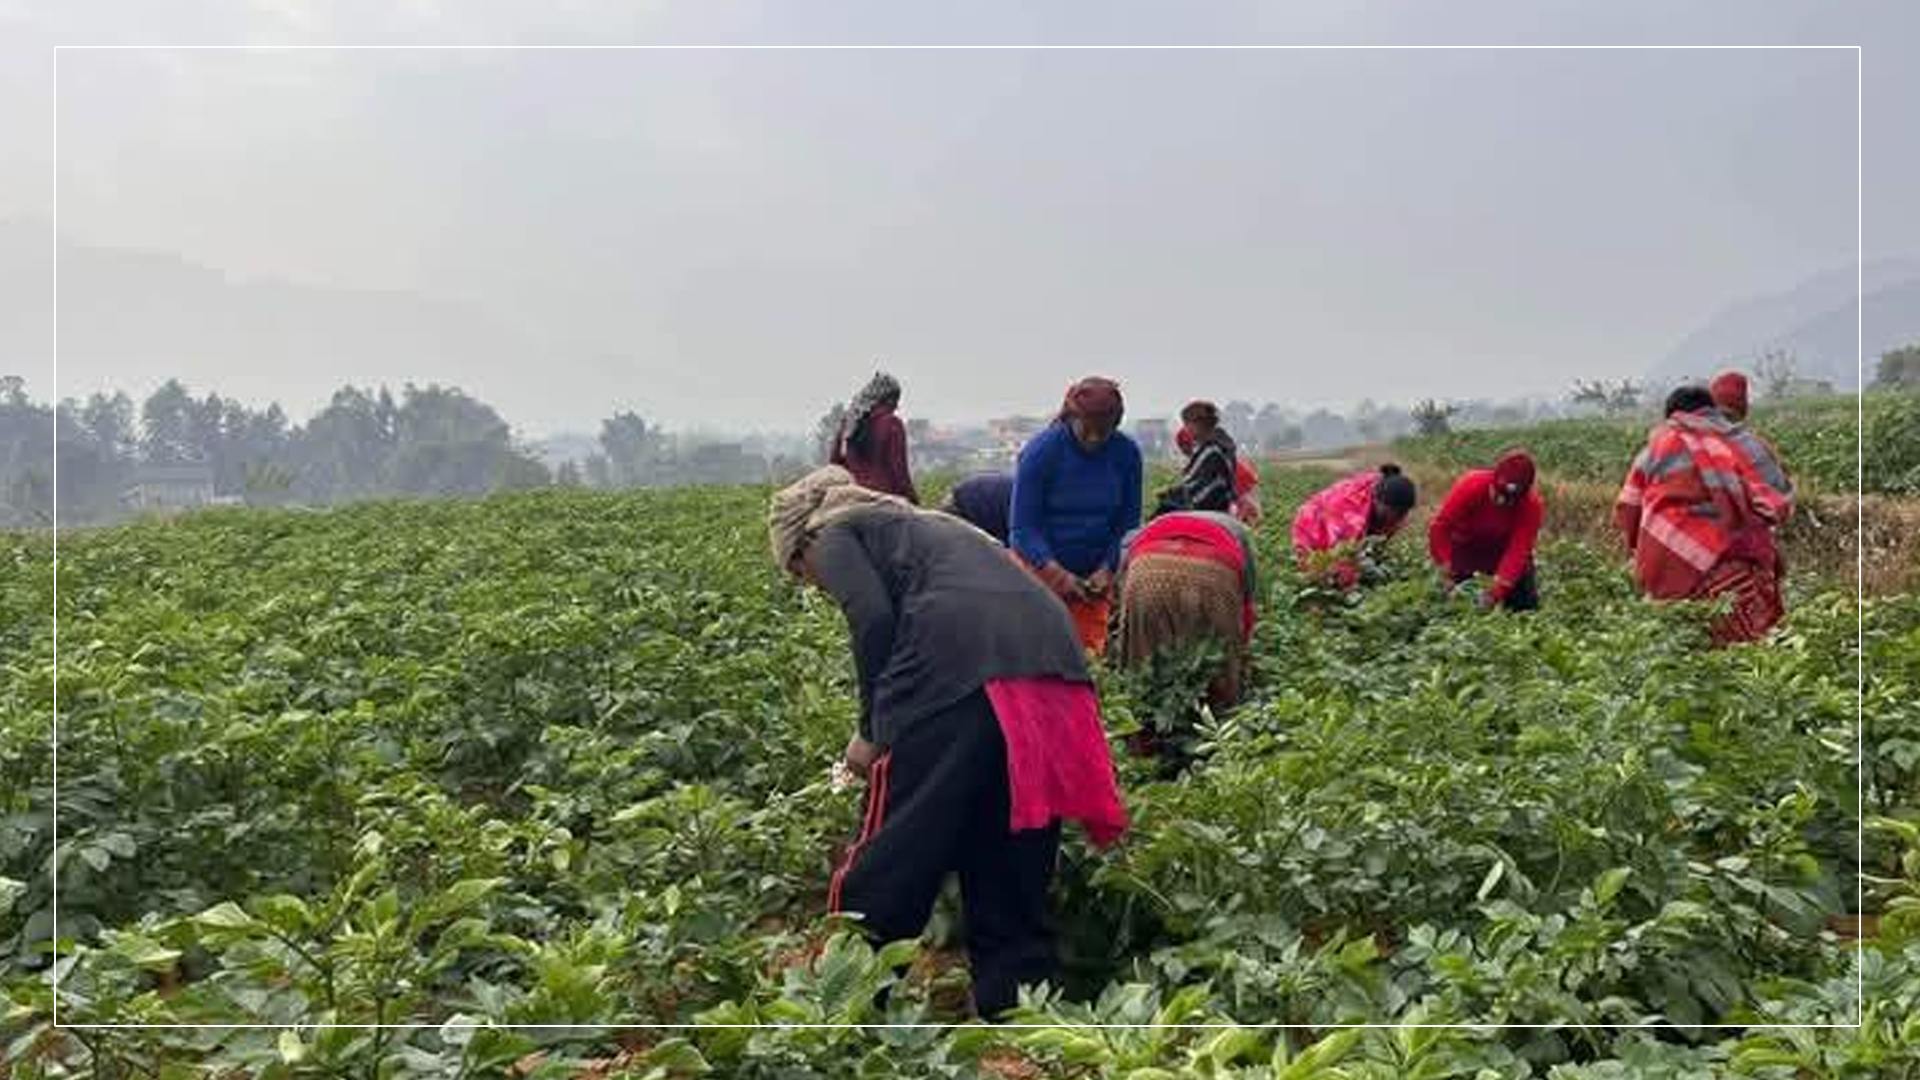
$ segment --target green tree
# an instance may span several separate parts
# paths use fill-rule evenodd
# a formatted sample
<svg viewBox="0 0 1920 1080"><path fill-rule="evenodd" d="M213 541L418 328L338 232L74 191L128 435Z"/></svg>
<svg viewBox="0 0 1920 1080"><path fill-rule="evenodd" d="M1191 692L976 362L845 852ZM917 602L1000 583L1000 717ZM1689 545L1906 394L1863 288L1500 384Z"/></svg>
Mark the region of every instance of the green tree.
<svg viewBox="0 0 1920 1080"><path fill-rule="evenodd" d="M1920 390L1920 343L1907 345L1883 354L1879 360L1875 382L1875 386L1883 389Z"/></svg>
<svg viewBox="0 0 1920 1080"><path fill-rule="evenodd" d="M1458 407L1450 403L1444 404L1430 398L1422 401L1415 406L1411 413L1417 433L1421 435L1442 435L1451 431L1451 419L1458 411Z"/></svg>
<svg viewBox="0 0 1920 1080"><path fill-rule="evenodd" d="M602 422L599 443L608 465L612 486L627 487L640 485L648 479L654 459L658 435L635 412L623 411Z"/></svg>
<svg viewBox="0 0 1920 1080"><path fill-rule="evenodd" d="M55 417L52 410L33 402L26 393L24 380L17 376L0 376L0 525L45 525L52 521L53 501L52 475L54 463Z"/></svg>
<svg viewBox="0 0 1920 1080"><path fill-rule="evenodd" d="M1798 376L1798 361L1791 353L1776 348L1764 353L1755 365L1755 375L1761 385L1761 395L1767 398L1778 399L1787 396Z"/></svg>
<svg viewBox="0 0 1920 1080"><path fill-rule="evenodd" d="M1630 379L1624 379L1617 382L1602 380L1581 380L1576 382L1570 396L1572 404L1596 410L1609 417L1619 417L1631 415L1641 407L1646 388Z"/></svg>
<svg viewBox="0 0 1920 1080"><path fill-rule="evenodd" d="M846 418L846 404L837 402L817 421L813 434L813 444L815 452L815 464L826 465L830 460Z"/></svg>
<svg viewBox="0 0 1920 1080"><path fill-rule="evenodd" d="M612 476L611 467L606 457L602 454L592 454L585 461L584 470L587 483L592 487L604 489L612 486Z"/></svg>
<svg viewBox="0 0 1920 1080"><path fill-rule="evenodd" d="M141 458L150 465L174 465L204 460L199 445L202 434L199 422L198 406L184 385L178 379L169 379L153 392L141 407Z"/></svg>

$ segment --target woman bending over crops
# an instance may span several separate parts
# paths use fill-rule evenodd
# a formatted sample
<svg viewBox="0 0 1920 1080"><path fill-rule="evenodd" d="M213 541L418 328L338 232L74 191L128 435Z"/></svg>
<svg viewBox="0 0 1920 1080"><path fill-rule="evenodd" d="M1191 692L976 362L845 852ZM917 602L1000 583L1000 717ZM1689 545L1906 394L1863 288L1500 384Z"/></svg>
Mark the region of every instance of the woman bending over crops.
<svg viewBox="0 0 1920 1080"><path fill-rule="evenodd" d="M1732 607L1712 623L1712 641L1719 644L1762 639L1785 614L1779 585L1780 559L1772 532L1792 514L1793 498L1782 471L1765 446L1719 412L1708 389L1689 385L1672 392L1666 403L1666 420L1650 432L1647 445L1636 458L1616 502L1616 519L1633 557L1635 580L1645 595L1661 600L1729 598Z"/></svg>
<svg viewBox="0 0 1920 1080"><path fill-rule="evenodd" d="M1015 475L1010 542L1013 549L1046 586L1066 603L1083 646L1096 657L1105 653L1111 611L1111 590L1125 535L1141 523L1143 468L1139 446L1118 430L1125 408L1118 384L1093 376L1070 387L1057 420L1022 449Z"/></svg>
<svg viewBox="0 0 1920 1080"><path fill-rule="evenodd" d="M897 380L885 373L876 373L849 405L830 456L831 463L846 468L859 484L870 489L894 495L917 504L919 499L910 473L905 426L897 414L902 390Z"/></svg>
<svg viewBox="0 0 1920 1080"><path fill-rule="evenodd" d="M1482 607L1501 605L1512 611L1535 610L1539 604L1534 556L1536 543L1544 515L1544 504L1535 487L1536 464L1525 451L1504 453L1492 469L1471 470L1456 481L1428 529L1431 558L1450 582L1457 585L1476 575L1491 575L1491 584L1481 596Z"/></svg>
<svg viewBox="0 0 1920 1080"><path fill-rule="evenodd" d="M1084 653L1065 610L1001 548L964 522L858 487L844 470L828 466L774 496L769 519L774 556L783 568L832 595L848 621L861 701L858 731L846 750L847 765L868 778L865 824L830 882L829 909L862 913L867 932L886 942L920 935L947 873L959 873L976 1010L990 1018L1016 1003L1018 986L1051 979L1057 960L1046 904L1064 818L1081 821L1096 844L1109 844L1127 827Z"/></svg>
<svg viewBox="0 0 1920 1080"><path fill-rule="evenodd" d="M1255 571L1252 538L1244 524L1229 514L1206 512L1175 512L1161 515L1129 538L1120 576L1119 646L1123 662L1130 667L1148 664L1156 655L1214 641L1223 651L1222 665L1209 685L1209 702L1218 709L1237 703L1241 693L1247 648L1255 622Z"/></svg>
<svg viewBox="0 0 1920 1080"><path fill-rule="evenodd" d="M1009 473L983 473L966 478L954 487L939 508L943 512L963 519L989 535L1004 546L1009 540L1011 505L1015 478Z"/></svg>
<svg viewBox="0 0 1920 1080"><path fill-rule="evenodd" d="M1304 572L1327 580L1349 589L1359 581L1359 549L1369 537L1389 538L1400 529L1418 499L1415 486L1396 464L1384 464L1377 471L1355 474L1306 499L1296 516L1291 530L1295 554Z"/></svg>

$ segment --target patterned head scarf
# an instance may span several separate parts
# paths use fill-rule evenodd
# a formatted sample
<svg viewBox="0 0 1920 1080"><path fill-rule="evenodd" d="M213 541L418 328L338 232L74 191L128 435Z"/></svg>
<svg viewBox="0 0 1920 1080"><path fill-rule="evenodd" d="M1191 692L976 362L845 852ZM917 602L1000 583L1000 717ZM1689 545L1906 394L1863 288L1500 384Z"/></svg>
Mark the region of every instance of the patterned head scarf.
<svg viewBox="0 0 1920 1080"><path fill-rule="evenodd" d="M864 420L880 405L899 401L902 391L898 380L886 372L876 372L869 381L854 397L848 407L848 420L850 427Z"/></svg>
<svg viewBox="0 0 1920 1080"><path fill-rule="evenodd" d="M1066 393L1060 416L1061 420L1080 419L1117 428L1124 414L1124 403L1119 384L1108 378L1093 376L1082 379L1071 386Z"/></svg>
<svg viewBox="0 0 1920 1080"><path fill-rule="evenodd" d="M795 559L802 554L820 531L846 512L863 506L894 505L911 509L911 505L896 497L858 486L849 472L838 466L825 466L774 494L771 500L768 522L770 544L776 564L784 571L790 572Z"/></svg>

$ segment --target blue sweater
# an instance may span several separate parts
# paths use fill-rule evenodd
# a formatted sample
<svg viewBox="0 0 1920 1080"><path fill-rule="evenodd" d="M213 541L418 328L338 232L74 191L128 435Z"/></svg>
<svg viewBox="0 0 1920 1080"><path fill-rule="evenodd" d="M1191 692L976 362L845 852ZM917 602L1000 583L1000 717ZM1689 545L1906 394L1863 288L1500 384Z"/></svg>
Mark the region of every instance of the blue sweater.
<svg viewBox="0 0 1920 1080"><path fill-rule="evenodd" d="M1100 568L1117 569L1123 537L1141 523L1143 466L1137 443L1118 431L1094 454L1084 451L1066 424L1056 422L1029 442L1021 452L1015 476L1011 522L1011 546L1029 563L1038 567L1055 560L1075 575L1088 576Z"/></svg>

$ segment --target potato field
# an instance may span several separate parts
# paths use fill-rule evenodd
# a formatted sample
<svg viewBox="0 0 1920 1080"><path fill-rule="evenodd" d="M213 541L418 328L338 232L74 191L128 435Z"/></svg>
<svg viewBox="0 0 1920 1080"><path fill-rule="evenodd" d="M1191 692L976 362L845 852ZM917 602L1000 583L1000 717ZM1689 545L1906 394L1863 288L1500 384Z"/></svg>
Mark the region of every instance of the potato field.
<svg viewBox="0 0 1920 1080"><path fill-rule="evenodd" d="M0 1078L24 1078L803 1077L1618 1078L1920 1077L1920 596L1868 596L1809 573L1790 577L1787 625L1765 646L1706 651L1704 609L1643 603L1616 553L1562 537L1543 546L1539 614L1484 613L1438 586L1418 526L1392 542L1377 581L1351 599L1307 586L1285 557L1291 507L1329 476L1269 469L1251 699L1223 716L1193 713L1191 670L1101 676L1103 705L1134 830L1104 853L1070 829L1054 903L1066 950L1065 983L1030 995L1012 1026L967 1024L956 905L944 902L924 941L876 950L823 913L830 866L857 826L860 792L828 781L858 711L842 616L829 600L780 578L767 555L764 489L532 493L478 501L378 502L326 511L232 510L61 536L0 536ZM1127 756L1127 734L1162 727L1183 747L1183 764Z"/></svg>

